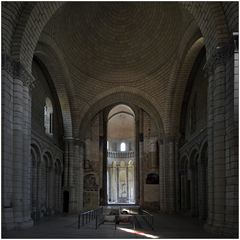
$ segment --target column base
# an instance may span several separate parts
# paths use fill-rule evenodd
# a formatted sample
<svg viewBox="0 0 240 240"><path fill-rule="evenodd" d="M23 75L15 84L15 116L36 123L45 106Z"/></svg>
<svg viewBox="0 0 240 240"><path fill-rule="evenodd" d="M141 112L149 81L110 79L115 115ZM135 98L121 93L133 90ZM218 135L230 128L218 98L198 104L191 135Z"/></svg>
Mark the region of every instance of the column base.
<svg viewBox="0 0 240 240"><path fill-rule="evenodd" d="M6 231L10 230L14 228L13 210L12 208L3 208L2 213L2 230Z"/></svg>
<svg viewBox="0 0 240 240"><path fill-rule="evenodd" d="M24 229L32 227L34 224L33 225L33 220L31 219L28 220L20 223L15 223L15 228L18 229Z"/></svg>
<svg viewBox="0 0 240 240"><path fill-rule="evenodd" d="M217 226L211 225L206 223L204 226L204 229L209 232L221 235L222 237L233 238L238 238L238 228L231 227L225 226L227 225Z"/></svg>

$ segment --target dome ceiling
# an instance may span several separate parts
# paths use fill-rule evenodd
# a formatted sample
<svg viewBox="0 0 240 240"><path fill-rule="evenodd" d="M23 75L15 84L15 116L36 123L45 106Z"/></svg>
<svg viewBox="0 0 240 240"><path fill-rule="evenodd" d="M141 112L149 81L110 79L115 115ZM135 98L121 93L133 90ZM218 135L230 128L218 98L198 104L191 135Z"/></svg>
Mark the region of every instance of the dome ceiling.
<svg viewBox="0 0 240 240"><path fill-rule="evenodd" d="M133 82L144 78L159 70L172 58L177 49L182 33L182 15L178 3L169 3L153 2L149 3L139 2L83 2L79 3L66 3L55 15L48 24L45 30L55 41L66 57L68 65L74 68L82 74L91 78L107 82Z"/></svg>

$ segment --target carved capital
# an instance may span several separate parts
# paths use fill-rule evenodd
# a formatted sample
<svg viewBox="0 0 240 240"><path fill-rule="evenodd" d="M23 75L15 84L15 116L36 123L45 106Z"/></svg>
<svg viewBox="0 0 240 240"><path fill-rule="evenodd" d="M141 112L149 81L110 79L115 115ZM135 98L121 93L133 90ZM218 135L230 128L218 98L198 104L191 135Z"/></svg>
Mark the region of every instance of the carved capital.
<svg viewBox="0 0 240 240"><path fill-rule="evenodd" d="M3 70L5 71L10 75L12 76L13 74L14 65L14 61L12 60L10 56L5 53L2 53L2 72Z"/></svg>
<svg viewBox="0 0 240 240"><path fill-rule="evenodd" d="M25 70L25 69L21 64L20 62L14 62L14 68L13 70L14 78L16 78L22 81L24 85L25 86L29 87L31 90L35 85L35 78Z"/></svg>
<svg viewBox="0 0 240 240"><path fill-rule="evenodd" d="M23 82L24 86L26 86L30 88L34 87L35 83L35 79L31 74L27 72L20 62L15 61L12 57L5 53L2 53L2 70L5 70L10 75L14 78L17 78Z"/></svg>
<svg viewBox="0 0 240 240"><path fill-rule="evenodd" d="M217 66L221 65L225 65L228 60L233 56L234 50L234 41L230 41L230 42L226 44L223 46L218 46L213 53L208 59L206 64L204 67L204 69L206 76L212 75Z"/></svg>

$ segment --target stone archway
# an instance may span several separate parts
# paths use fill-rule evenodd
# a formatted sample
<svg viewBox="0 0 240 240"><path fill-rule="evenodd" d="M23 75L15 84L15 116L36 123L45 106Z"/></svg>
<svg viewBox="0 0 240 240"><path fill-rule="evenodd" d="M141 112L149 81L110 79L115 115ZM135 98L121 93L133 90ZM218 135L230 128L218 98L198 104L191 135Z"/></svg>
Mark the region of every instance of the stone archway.
<svg viewBox="0 0 240 240"><path fill-rule="evenodd" d="M33 56L34 50L36 46L43 28L60 7L64 6L65 2L43 3L42 2L34 5L33 4L19 7L24 7L25 11L23 13L15 31L11 29L3 35L9 36L12 41L8 42L6 41L4 44L6 52L11 53L12 56L24 66L26 70L30 73L32 69L30 69ZM210 56L211 52L215 50L216 46L221 45L228 40L229 34L228 36L227 25L222 21L223 11L220 4L215 4L207 2L203 4L197 4L188 2L190 3L183 3L184 8L188 10L192 14L200 29L206 41L208 55ZM29 33L33 37L29 39ZM208 28L206 25L207 22ZM5 16L3 13L3 17ZM24 28L21 26L25 26Z"/></svg>
<svg viewBox="0 0 240 240"><path fill-rule="evenodd" d="M155 106L152 102L150 97L143 97L147 95L145 94L141 95L141 92L136 90L137 89L132 89L128 90L123 87L118 88L110 90L107 95L105 93L95 99L91 103L91 105L84 110L79 122L80 122L79 127L78 133L78 137L83 140L85 135L86 126L95 115L101 110L108 106L120 104L135 105L141 108L149 114L154 121L158 129L158 136L159 138L164 136L164 128L159 111L155 107Z"/></svg>

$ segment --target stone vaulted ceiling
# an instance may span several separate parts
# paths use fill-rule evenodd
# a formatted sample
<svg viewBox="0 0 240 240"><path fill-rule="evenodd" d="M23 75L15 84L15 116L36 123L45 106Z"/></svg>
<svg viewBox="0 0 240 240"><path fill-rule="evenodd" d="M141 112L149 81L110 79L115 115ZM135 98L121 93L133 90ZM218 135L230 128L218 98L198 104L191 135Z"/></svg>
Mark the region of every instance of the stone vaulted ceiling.
<svg viewBox="0 0 240 240"><path fill-rule="evenodd" d="M168 81L176 61L180 43L183 36L189 26L193 21L192 17L181 7L179 3L154 2L75 2L65 4L59 9L46 26L43 32L52 38L62 52L74 86L74 96L80 110L95 97L111 89L119 87L133 88L145 93L159 103L159 106L164 106Z"/></svg>

